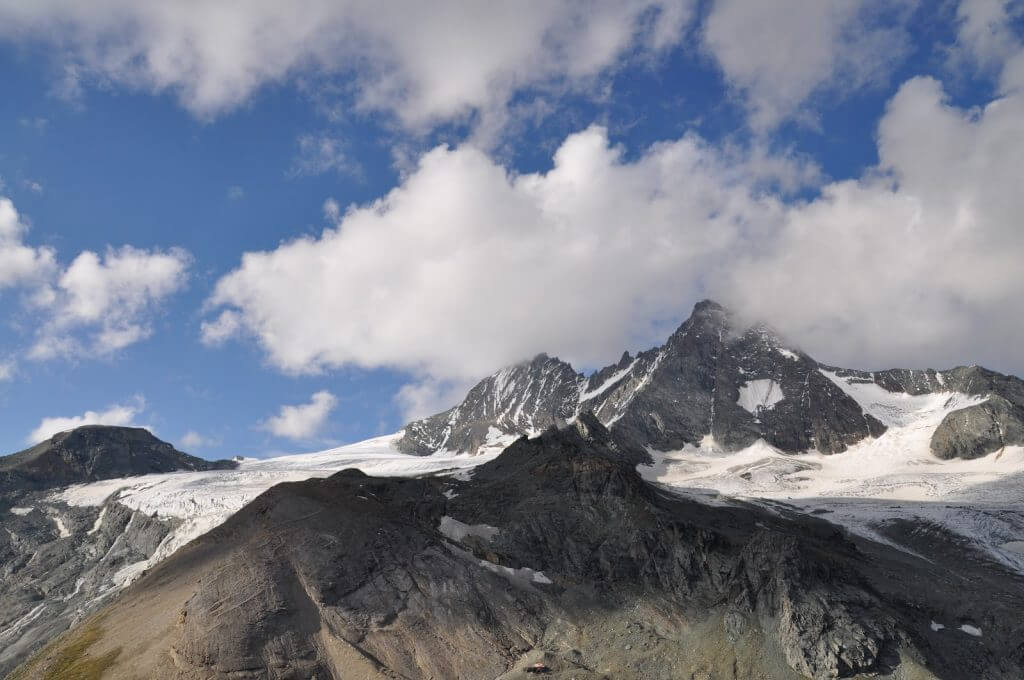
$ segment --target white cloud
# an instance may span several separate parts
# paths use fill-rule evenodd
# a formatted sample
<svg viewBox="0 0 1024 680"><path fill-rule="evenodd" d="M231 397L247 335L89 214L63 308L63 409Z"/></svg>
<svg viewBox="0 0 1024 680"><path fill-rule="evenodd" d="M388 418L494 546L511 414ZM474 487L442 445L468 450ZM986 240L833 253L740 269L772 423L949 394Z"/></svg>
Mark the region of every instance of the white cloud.
<svg viewBox="0 0 1024 680"><path fill-rule="evenodd" d="M14 376L16 371L17 365L16 361L13 359L7 359L3 360L0 360L0 382L10 381Z"/></svg>
<svg viewBox="0 0 1024 680"><path fill-rule="evenodd" d="M728 83L744 97L750 112L750 123L758 131L768 130L789 117L811 117L805 105L813 94L827 90L846 93L883 80L907 53L909 40L902 25L917 0L900 0L896 3L879 0L776 0L772 2L750 2L746 0L715 0L705 24L702 37L704 46L719 64Z"/></svg>
<svg viewBox="0 0 1024 680"><path fill-rule="evenodd" d="M227 189L226 197L230 200L235 201L240 200L245 197L245 193L244 188L238 185L232 185Z"/></svg>
<svg viewBox="0 0 1024 680"><path fill-rule="evenodd" d="M288 373L307 373L347 365L400 367L418 378L397 400L414 412L438 394L437 385L480 377L503 365L546 351L588 367L614 360L622 350L659 343L693 300L708 294L772 322L821 359L854 366L992 364L1004 370L1024 370L1017 343L1024 334L1024 282L1019 273L1024 254L1019 218L1024 212L1024 195L1017 186L1019 158L1024 157L1024 93L1004 97L975 112L951 107L937 81L920 77L903 84L879 124L880 165L857 179L826 184L818 199L787 204L765 186L785 184L778 179L813 176L798 158L715 150L693 135L660 144L627 161L596 126L565 139L547 173L513 175L471 146L430 150L397 188L370 205L327 211L339 221L317 238L300 238L269 252L246 252L239 267L218 282L209 304L224 315L213 320L220 341L236 333L255 336L272 364Z"/></svg>
<svg viewBox="0 0 1024 680"><path fill-rule="evenodd" d="M185 449L192 449L192 450L219 445L219 441L203 435L193 430L189 430L180 438L180 445Z"/></svg>
<svg viewBox="0 0 1024 680"><path fill-rule="evenodd" d="M957 41L951 53L951 65L955 70L966 63L971 64L984 71L995 73L999 79L999 89L1002 94L1011 94L1024 89L1024 48L1019 29L1015 30L1014 23L1024 18L1024 5L1006 0L962 0L957 10Z"/></svg>
<svg viewBox="0 0 1024 680"><path fill-rule="evenodd" d="M408 422L440 412L461 401L474 383L473 379L455 380L448 380L425 377L421 379L402 386L396 394L394 399L400 410L404 422Z"/></svg>
<svg viewBox="0 0 1024 680"><path fill-rule="evenodd" d="M35 360L71 355L108 355L148 337L152 333L151 318L156 308L168 297L184 287L191 258L184 250L151 251L125 246L119 249L110 249L102 256L90 251L81 252L55 281L51 297L39 303L47 317L40 329L38 339L28 355Z"/></svg>
<svg viewBox="0 0 1024 680"><path fill-rule="evenodd" d="M222 340L233 331L253 334L266 351L271 362L288 373L313 372L350 363L368 367L393 366L447 380L469 379L543 350L590 364L620 354L623 348L662 337L664 320L676 317L680 302L700 293L700 276L732 248L751 215L768 216L782 210L777 200L752 196L749 183L767 181L782 168L786 175L799 176L792 160L772 164L759 157L753 172L735 152L723 157L694 135L655 146L636 161L624 161L621 149L610 147L604 129L595 127L567 138L555 155L555 168L544 174L511 175L474 147L438 148L426 154L404 183L373 204L338 213L340 222L317 238L300 238L270 252L245 254L240 267L219 281L209 305L225 309L204 333Z"/></svg>
<svg viewBox="0 0 1024 680"><path fill-rule="evenodd" d="M276 436L299 440L307 439L315 435L324 425L328 416L337 404L337 398L328 391L322 390L313 394L309 403L297 405L285 405L281 407L278 415L268 418L262 427Z"/></svg>
<svg viewBox="0 0 1024 680"><path fill-rule="evenodd" d="M84 250L66 267L58 263L55 250L48 247L34 247L23 243L28 227L9 198L0 197L0 293L6 288L20 289L24 293L23 302L37 324L37 337L28 354L31 359L47 359L58 357L107 355L148 337L152 332L152 317L167 298L182 289L186 283L191 257L186 251L174 248L165 251L140 249L129 246L108 249L103 256Z"/></svg>
<svg viewBox="0 0 1024 680"><path fill-rule="evenodd" d="M750 311L772 320L821 356L875 367L930 364L993 363L1005 370L1022 371L1024 363L1017 346L1024 335L1024 316L1019 313L1024 287L1020 272L1024 248L1019 215L1024 214L1024 196L1019 189L1019 159L1024 156L1024 93L999 99L979 110L962 110L950 105L938 81L917 77L904 84L890 102L879 127L880 168L862 178L828 185L819 200L791 207L771 239L735 262L731 274L733 299Z"/></svg>
<svg viewBox="0 0 1024 680"><path fill-rule="evenodd" d="M0 37L19 41L40 40L52 43L64 76L58 90L79 97L83 81L98 80L156 92L173 91L184 106L200 117L214 116L246 102L258 88L299 76L310 78L344 76L361 109L394 113L406 126L415 127L462 117L474 111L499 115L514 92L533 86L579 87L614 64L630 50L658 51L677 43L692 14L693 0L597 0L583 4L569 0L533 3L528 10L515 3L445 1L425 3L408 0L389 4L387 11L369 0L309 0L285 4L272 0L161 3L114 0L86 4L73 0L0 0Z"/></svg>
<svg viewBox="0 0 1024 680"><path fill-rule="evenodd" d="M21 218L12 201L8 198L0 197L0 290L20 285L33 284L37 285L44 281L57 270L54 250L45 247L37 248L23 244L23 237L29 228Z"/></svg>
<svg viewBox="0 0 1024 680"><path fill-rule="evenodd" d="M30 444L34 444L50 438L55 434L86 425L132 426L141 427L133 424L135 417L145 409L145 400L141 397L136 397L133 404L113 405L101 412L87 411L81 415L66 417L47 417L42 419L37 428L32 431L25 441Z"/></svg>

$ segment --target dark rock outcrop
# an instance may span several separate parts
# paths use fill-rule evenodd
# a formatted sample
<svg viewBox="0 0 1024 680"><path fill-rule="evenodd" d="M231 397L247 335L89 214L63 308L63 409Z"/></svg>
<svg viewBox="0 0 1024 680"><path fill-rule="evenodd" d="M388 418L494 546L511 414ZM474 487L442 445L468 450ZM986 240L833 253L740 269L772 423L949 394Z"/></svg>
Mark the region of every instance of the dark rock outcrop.
<svg viewBox="0 0 1024 680"><path fill-rule="evenodd" d="M49 439L23 451L0 458L0 492L15 490L34 490L59 487L85 482L154 473L236 468L237 462L227 460L209 461L178 451L171 444L161 441L144 428L119 427L90 425L59 433Z"/></svg>
<svg viewBox="0 0 1024 680"><path fill-rule="evenodd" d="M875 384L888 391L916 395L943 391L991 397L983 409L951 414L931 445L938 458L982 456L1009 444L1024 444L1024 381L976 367L963 367L946 371L897 369L873 372L857 371L822 365L803 352L792 348L768 325L744 321L713 301L702 301L663 346L623 358L586 378L566 363L543 355L529 362L500 371L477 384L462 403L445 412L407 425L399 448L423 456L442 449L476 453L492 429L504 434L535 435L551 424L560 425L590 410L602 423L636 445L671 451L712 438L717 446L728 451L742 449L760 438L784 452L842 453L861 440L882 435L887 426L821 371Z"/></svg>
<svg viewBox="0 0 1024 680"><path fill-rule="evenodd" d="M136 650L128 659L117 658L105 677L190 678L525 678L525 664L537 659L565 678L647 678L712 677L828 680L869 674L886 677L1010 679L1024 671L1023 624L1016 615L1024 604L1021 580L990 563L946 567L842 532L820 519L739 504L709 506L668 493L643 481L635 471L637 452L586 413L569 427L518 441L497 458L475 469L469 482L452 478L386 479L344 470L329 478L282 484L270 489L221 526L179 551L129 588L85 626L98 634L88 653L97 658L122 648ZM927 627L930 615L953 621L953 606L961 620L985 620L985 636L937 635ZM74 629L34 658L24 672L36 678L82 637Z"/></svg>

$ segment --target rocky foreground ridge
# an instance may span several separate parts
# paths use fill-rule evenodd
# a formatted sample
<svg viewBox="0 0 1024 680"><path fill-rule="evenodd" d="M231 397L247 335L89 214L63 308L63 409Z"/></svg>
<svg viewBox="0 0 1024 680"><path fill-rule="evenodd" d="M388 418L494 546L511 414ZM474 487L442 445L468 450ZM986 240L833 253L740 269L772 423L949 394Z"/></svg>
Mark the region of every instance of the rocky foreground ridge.
<svg viewBox="0 0 1024 680"><path fill-rule="evenodd" d="M829 523L797 513L771 512L741 503L711 507L667 492L640 479L634 467L647 454L618 439L590 415L581 415L571 427L515 442L501 456L475 469L471 477L373 478L356 471L273 487L221 526L186 546L133 584L101 611L45 648L11 678L38 678L55 669L90 663L106 678L466 678L527 678L524 667L540 660L556 678L809 678L870 677L1010 680L1024 675L1024 585L1019 577L989 562L942 563L848 535Z"/></svg>
<svg viewBox="0 0 1024 680"><path fill-rule="evenodd" d="M73 484L155 473L232 469L238 465L232 461L208 461L179 451L142 428L87 426L64 432L19 453L0 458L0 678L43 641L49 640L114 594L121 585L136 576L132 567L152 556L175 522L132 510L111 499L96 508L73 507L52 498L52 490Z"/></svg>
<svg viewBox="0 0 1024 680"><path fill-rule="evenodd" d="M899 369L871 372L844 369L821 364L803 352L791 347L764 323L747 324L717 303L703 300L664 345L633 356L625 353L619 362L586 377L561 360L544 355L500 371L476 384L462 402L448 411L408 424L399 447L410 454L427 455L439 450L475 452L490 439L503 435L536 434L552 425L561 426L587 412L593 412L601 422L626 441L664 451L700 444L708 436L725 452L746 448L759 439L784 452L840 453L866 438L880 436L888 427L836 377L876 385L892 393L920 394L945 392L979 396L979 402L949 414L935 432L930 444L934 455L941 459L981 457L1010 445L1024 445L1024 381L975 366L942 371Z"/></svg>

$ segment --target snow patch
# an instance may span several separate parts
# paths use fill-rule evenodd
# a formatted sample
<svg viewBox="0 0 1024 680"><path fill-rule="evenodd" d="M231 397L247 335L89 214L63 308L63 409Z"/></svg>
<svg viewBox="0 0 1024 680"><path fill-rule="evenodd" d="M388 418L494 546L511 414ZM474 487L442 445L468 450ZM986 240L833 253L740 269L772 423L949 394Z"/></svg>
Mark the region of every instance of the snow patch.
<svg viewBox="0 0 1024 680"><path fill-rule="evenodd" d="M484 560L478 560L479 564L491 571L510 580L524 585L528 585L532 583L549 584L553 583L542 571L538 571L525 567L517 568L513 568L500 565Z"/></svg>
<svg viewBox="0 0 1024 680"><path fill-rule="evenodd" d="M446 537L457 542L462 542L467 536L474 536L489 541L499 533L500 529L485 524L469 525L446 515L441 517L439 524L439 531Z"/></svg>
<svg viewBox="0 0 1024 680"><path fill-rule="evenodd" d="M963 632L969 635L976 637L982 637L982 630L979 628L969 624L963 624L958 628Z"/></svg>
<svg viewBox="0 0 1024 680"><path fill-rule="evenodd" d="M800 357L796 353L784 348L777 348L777 351L784 357L792 361L799 361Z"/></svg>
<svg viewBox="0 0 1024 680"><path fill-rule="evenodd" d="M67 527L60 516L56 515L53 515L52 518L54 521L58 531L60 538L68 537L72 535L70 530Z"/></svg>
<svg viewBox="0 0 1024 680"><path fill-rule="evenodd" d="M580 394L579 399L579 403L585 402L603 393L619 382L631 372L637 361L635 358L628 366L618 371L606 379L601 385L594 389Z"/></svg>
<svg viewBox="0 0 1024 680"><path fill-rule="evenodd" d="M930 628L933 632L937 632L945 628L944 624L938 623L934 621L930 621Z"/></svg>
<svg viewBox="0 0 1024 680"><path fill-rule="evenodd" d="M1024 555L1024 541L1010 541L1001 545L1000 547L1005 550L1023 555Z"/></svg>
<svg viewBox="0 0 1024 680"><path fill-rule="evenodd" d="M948 413L986 402L988 397L952 392L941 392L917 395L900 392L891 392L873 382L841 377L835 372L819 369L820 373L832 382L858 403L862 409L889 427L937 427Z"/></svg>
<svg viewBox="0 0 1024 680"><path fill-rule="evenodd" d="M91 529L87 533L87 535L91 535L97 532L101 527L107 511L107 507L105 505L101 510Z"/></svg>
<svg viewBox="0 0 1024 680"><path fill-rule="evenodd" d="M23 516L27 515L32 512L34 508L28 507L11 507L10 510L11 513L19 516Z"/></svg>
<svg viewBox="0 0 1024 680"><path fill-rule="evenodd" d="M785 398L780 384L770 379L756 379L748 382L739 388L739 397L736 403L749 412L756 415L760 410L771 410L777 403Z"/></svg>

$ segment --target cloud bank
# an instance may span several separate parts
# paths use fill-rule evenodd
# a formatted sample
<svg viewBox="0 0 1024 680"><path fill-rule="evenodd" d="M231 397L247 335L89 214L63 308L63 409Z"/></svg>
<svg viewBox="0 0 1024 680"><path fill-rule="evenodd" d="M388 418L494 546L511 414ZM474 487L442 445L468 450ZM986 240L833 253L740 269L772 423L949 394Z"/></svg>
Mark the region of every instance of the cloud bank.
<svg viewBox="0 0 1024 680"><path fill-rule="evenodd" d="M203 325L204 340L213 345L239 335L254 337L273 365L288 373L311 373L344 365L397 367L422 376L426 386L476 377L544 350L589 367L613 360L623 348L658 343L696 297L714 296L748 314L769 320L822 360L871 368L896 364L945 366L973 359L1020 372L1018 340L1024 336L1024 317L1017 313L1024 290L1019 268L1024 252L1019 216L1024 213L1024 196L1017 187L1017 165L1024 152L1024 93L1006 94L980 110L961 110L950 104L938 80L917 77L905 83L890 102L877 130L880 164L860 178L824 184L817 199L792 202L765 188L808 175L798 159L723 152L693 135L654 145L636 159L626 159L597 126L568 137L554 155L554 167L546 173L515 175L470 145L431 150L401 185L373 204L349 207L318 238L301 238L268 252L246 252L239 267L219 280L209 304L222 310ZM413 406L423 401L422 390L411 389L405 397Z"/></svg>
<svg viewBox="0 0 1024 680"><path fill-rule="evenodd" d="M565 0L528 3L467 3L457 0L426 3L402 0L381 11L379 4L365 0L303 0L299 2L213 0L200 3L163 3L117 0L83 3L74 0L0 1L0 37L18 41L41 40L55 46L56 65L62 74L58 89L77 97L91 81L110 82L141 90L175 93L183 106L199 117L210 118L240 106L262 87L296 78L344 77L345 88L353 91L358 109L390 112L405 126L416 128L477 113L500 117L514 92L537 87L579 88L615 64L627 51L656 52L676 44L692 14L693 0L598 0L582 3Z"/></svg>

